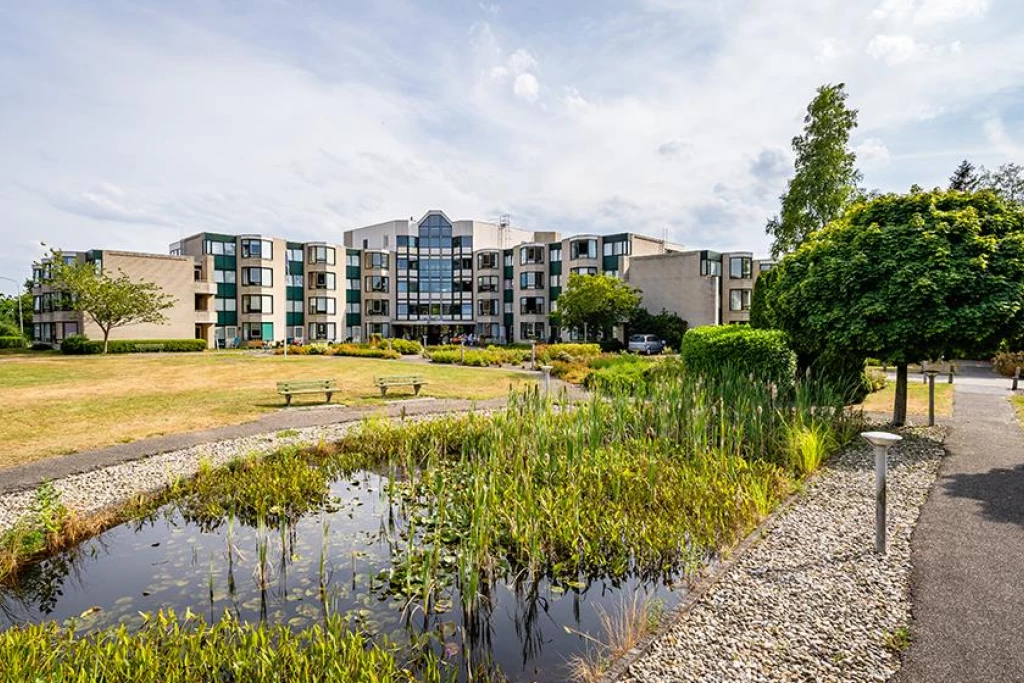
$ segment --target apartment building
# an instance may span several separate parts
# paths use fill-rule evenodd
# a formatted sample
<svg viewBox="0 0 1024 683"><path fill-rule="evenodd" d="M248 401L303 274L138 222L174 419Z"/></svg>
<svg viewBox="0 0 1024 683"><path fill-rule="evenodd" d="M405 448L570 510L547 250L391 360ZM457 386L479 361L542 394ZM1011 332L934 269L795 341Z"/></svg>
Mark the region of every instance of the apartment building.
<svg viewBox="0 0 1024 683"><path fill-rule="evenodd" d="M299 242L257 234L200 233L171 244L169 257L120 252L83 252L74 258L98 259L110 266L113 258L130 275L156 282L181 300L182 311L175 310L172 323L146 332L155 336L197 336L222 349L252 342L366 340L372 335L407 338L436 343L461 334L473 334L485 343L578 337L578 331L553 328L550 317L570 274L606 274L623 279L643 290L644 306L652 312L671 311L696 326L747 322L754 281L772 262L755 260L751 252L724 253L692 250L638 233L562 235L554 231L531 231L513 227L505 220L496 223L452 219L437 209L421 217L389 221L344 232L341 242ZM59 339L70 329L87 331L82 320L66 321L53 311L50 318L40 318L39 339ZM122 333L140 339L142 331L130 327Z"/></svg>
<svg viewBox="0 0 1024 683"><path fill-rule="evenodd" d="M174 299L174 305L164 312L166 322L158 324L139 324L116 328L110 334L111 339L139 339L198 338L207 339L212 346L216 320L213 314L214 286L203 279L203 264L186 257L107 250L90 250L81 252L62 252L62 258L69 262L91 263L115 276L123 274L134 280L155 282ZM88 316L73 309L65 294L56 291L48 284L50 265L47 259L33 265L31 291L33 298L33 337L35 341L57 345L66 337L83 333L93 339L102 338L102 332Z"/></svg>

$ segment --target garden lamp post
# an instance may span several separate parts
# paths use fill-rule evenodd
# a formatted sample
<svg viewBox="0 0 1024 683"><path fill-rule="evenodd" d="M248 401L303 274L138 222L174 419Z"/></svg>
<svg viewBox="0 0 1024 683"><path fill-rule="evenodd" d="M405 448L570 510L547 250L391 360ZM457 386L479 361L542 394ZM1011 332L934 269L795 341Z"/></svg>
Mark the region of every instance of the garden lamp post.
<svg viewBox="0 0 1024 683"><path fill-rule="evenodd" d="M540 369L543 373L544 387L544 392L545 396L550 395L550 388L551 372L554 366L548 365L542 365Z"/></svg>
<svg viewBox="0 0 1024 683"><path fill-rule="evenodd" d="M19 323L19 328L23 336L25 334L23 318L21 288L19 283L12 278L0 276L0 280L4 280L13 283L19 287L16 295L18 307Z"/></svg>
<svg viewBox="0 0 1024 683"><path fill-rule="evenodd" d="M935 400L935 378L939 371L936 369L929 369L925 371L928 379L929 393L928 426L934 426L935 422L934 408Z"/></svg>
<svg viewBox="0 0 1024 683"><path fill-rule="evenodd" d="M873 446L875 461L875 485L876 503L875 526L875 551L881 554L886 554L886 493L887 455L890 448L903 439L900 435L884 432L864 432L860 435Z"/></svg>

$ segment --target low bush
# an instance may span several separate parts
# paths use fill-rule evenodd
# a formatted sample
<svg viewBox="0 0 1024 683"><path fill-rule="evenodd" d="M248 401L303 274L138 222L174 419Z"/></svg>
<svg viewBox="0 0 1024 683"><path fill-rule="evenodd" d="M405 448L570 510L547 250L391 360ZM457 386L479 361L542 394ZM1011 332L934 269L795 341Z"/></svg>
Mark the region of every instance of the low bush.
<svg viewBox="0 0 1024 683"><path fill-rule="evenodd" d="M588 376L593 372L592 368L585 364L580 362L569 362L558 360L551 362L552 370L552 376L558 379L574 384L583 384Z"/></svg>
<svg viewBox="0 0 1024 683"><path fill-rule="evenodd" d="M601 351L609 353L614 353L623 351L628 347L623 342L617 339L602 340L599 345Z"/></svg>
<svg viewBox="0 0 1024 683"><path fill-rule="evenodd" d="M25 348L27 344L25 338L21 336L0 336L0 349L18 349Z"/></svg>
<svg viewBox="0 0 1024 683"><path fill-rule="evenodd" d="M872 368L865 371L864 376L864 384L869 393L879 391L885 388L887 380L886 374L878 369Z"/></svg>
<svg viewBox="0 0 1024 683"><path fill-rule="evenodd" d="M545 364L550 364L555 361L572 362L576 361L585 362L601 355L601 347L597 344L563 343L561 344L538 345L536 350L538 361Z"/></svg>
<svg viewBox="0 0 1024 683"><path fill-rule="evenodd" d="M400 358L401 354L399 352L385 348L374 348L367 345L363 345L351 343L344 343L329 347L326 353L327 355L344 356L384 359L395 359Z"/></svg>
<svg viewBox="0 0 1024 683"><path fill-rule="evenodd" d="M993 359L993 364L997 372L1003 376L1012 377L1018 367L1024 368L1024 352L999 352Z"/></svg>
<svg viewBox="0 0 1024 683"><path fill-rule="evenodd" d="M484 349L447 345L447 346L430 347L425 354L432 362L444 364L463 364L467 366L485 367L490 366L515 365L522 363L530 358L530 352L525 350L494 346L489 346Z"/></svg>
<svg viewBox="0 0 1024 683"><path fill-rule="evenodd" d="M61 342L60 349L63 354L72 355L81 355L102 352L102 343L98 348L91 345L89 339L84 335L76 334L65 337Z"/></svg>
<svg viewBox="0 0 1024 683"><path fill-rule="evenodd" d="M108 353L132 353L150 351L177 352L201 352L207 349L207 341L200 339L167 339L165 340L110 340L108 344ZM93 349L88 353L101 353L103 349L102 341L89 340L86 345Z"/></svg>
<svg viewBox="0 0 1024 683"><path fill-rule="evenodd" d="M51 344L43 342L34 342L31 346L31 350L36 351L49 351L54 349Z"/></svg>
<svg viewBox="0 0 1024 683"><path fill-rule="evenodd" d="M688 330L683 338L681 353L682 360L688 371L700 375L717 374L728 368L763 381L772 382L781 387L791 387L795 379L796 356L786 343L785 336L781 331L751 328L743 324L712 327L701 327Z"/></svg>
<svg viewBox="0 0 1024 683"><path fill-rule="evenodd" d="M421 353L423 349L422 345L417 341L398 338L391 340L391 348L400 354L405 355L416 355Z"/></svg>

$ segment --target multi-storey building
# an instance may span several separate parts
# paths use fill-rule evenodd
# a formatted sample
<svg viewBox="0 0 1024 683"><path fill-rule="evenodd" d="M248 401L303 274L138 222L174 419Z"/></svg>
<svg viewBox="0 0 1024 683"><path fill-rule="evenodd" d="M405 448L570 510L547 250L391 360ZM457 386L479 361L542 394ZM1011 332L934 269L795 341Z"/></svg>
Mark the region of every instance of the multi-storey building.
<svg viewBox="0 0 1024 683"><path fill-rule="evenodd" d="M132 279L158 283L165 293L173 297L173 305L164 312L165 322L140 324L116 328L110 334L111 339L140 339L197 338L206 339L212 344L216 320L213 311L214 285L205 278L204 262L184 257L108 250L91 250L82 252L63 252L61 257L70 262L86 262L115 276L123 274ZM58 344L66 337L76 334L84 334L92 338L102 338L101 330L86 314L74 310L67 295L53 289L49 283L50 264L46 259L34 265L30 288L33 298L33 337L36 342Z"/></svg>
<svg viewBox="0 0 1024 683"><path fill-rule="evenodd" d="M677 313L692 326L746 322L755 278L772 263L755 260L750 252L686 251L680 246L636 233L562 235L557 232L534 232L511 227L508 222L454 221L440 211L430 211L420 219L390 221L347 231L340 242L295 242L265 235L200 233L170 245L171 257L131 255L138 263L147 258L175 264L182 274L192 270L189 293L172 327L163 326L154 336L199 336L222 348L251 342L365 340L372 335L409 338L435 343L459 334L473 334L486 343L558 338L577 339L580 331L553 328L550 317L571 274L605 274L624 279L642 290L646 309ZM184 291L183 276L132 266L125 270L180 293ZM56 327L38 327L37 339L57 339L65 333ZM64 324L64 319L42 317L39 324ZM127 329L122 334L144 339L140 330ZM78 318L69 329L85 330ZM40 298L39 308L54 305ZM185 318L194 329L185 334Z"/></svg>

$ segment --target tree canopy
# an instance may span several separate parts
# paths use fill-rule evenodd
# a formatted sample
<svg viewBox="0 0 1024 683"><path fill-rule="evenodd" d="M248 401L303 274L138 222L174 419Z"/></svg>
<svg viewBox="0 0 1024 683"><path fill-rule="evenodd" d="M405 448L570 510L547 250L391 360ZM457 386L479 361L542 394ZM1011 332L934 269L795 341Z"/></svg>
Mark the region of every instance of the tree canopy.
<svg viewBox="0 0 1024 683"><path fill-rule="evenodd" d="M978 190L982 179L974 166L965 158L950 177L949 189L965 192L972 192Z"/></svg>
<svg viewBox="0 0 1024 683"><path fill-rule="evenodd" d="M167 320L163 312L175 305L175 298L163 292L159 286L150 282L132 280L122 272L114 277L92 263L73 260L66 262L59 251L52 251L50 258L50 283L53 288L68 295L72 308L88 315L103 332L103 352L107 353L109 334L114 328L141 323L160 323Z"/></svg>
<svg viewBox="0 0 1024 683"><path fill-rule="evenodd" d="M889 195L851 207L842 218L812 235L800 248L780 261L758 296L757 319L787 332L795 351L813 356L878 358L898 366L903 386L901 407L899 385L893 419L899 424L905 416L906 364L924 359L990 354L1004 338L1018 336L1024 321L1024 210L991 191L971 193L939 191Z"/></svg>
<svg viewBox="0 0 1024 683"><path fill-rule="evenodd" d="M570 273L566 287L558 299L558 311L553 316L563 328L587 329L589 334L600 330L608 335L613 326L625 322L631 318L640 304L641 296L639 290L618 279L607 274L589 275Z"/></svg>
<svg viewBox="0 0 1024 683"><path fill-rule="evenodd" d="M792 139L792 146L795 153L794 176L788 183L786 192L781 195L781 214L767 221L766 232L773 237L772 254L774 259L798 247L810 233L821 228L839 216L857 194L857 186L861 176L855 165L856 156L848 147L850 131L857 126L857 111L846 107L845 83L820 87L807 109L803 134Z"/></svg>

